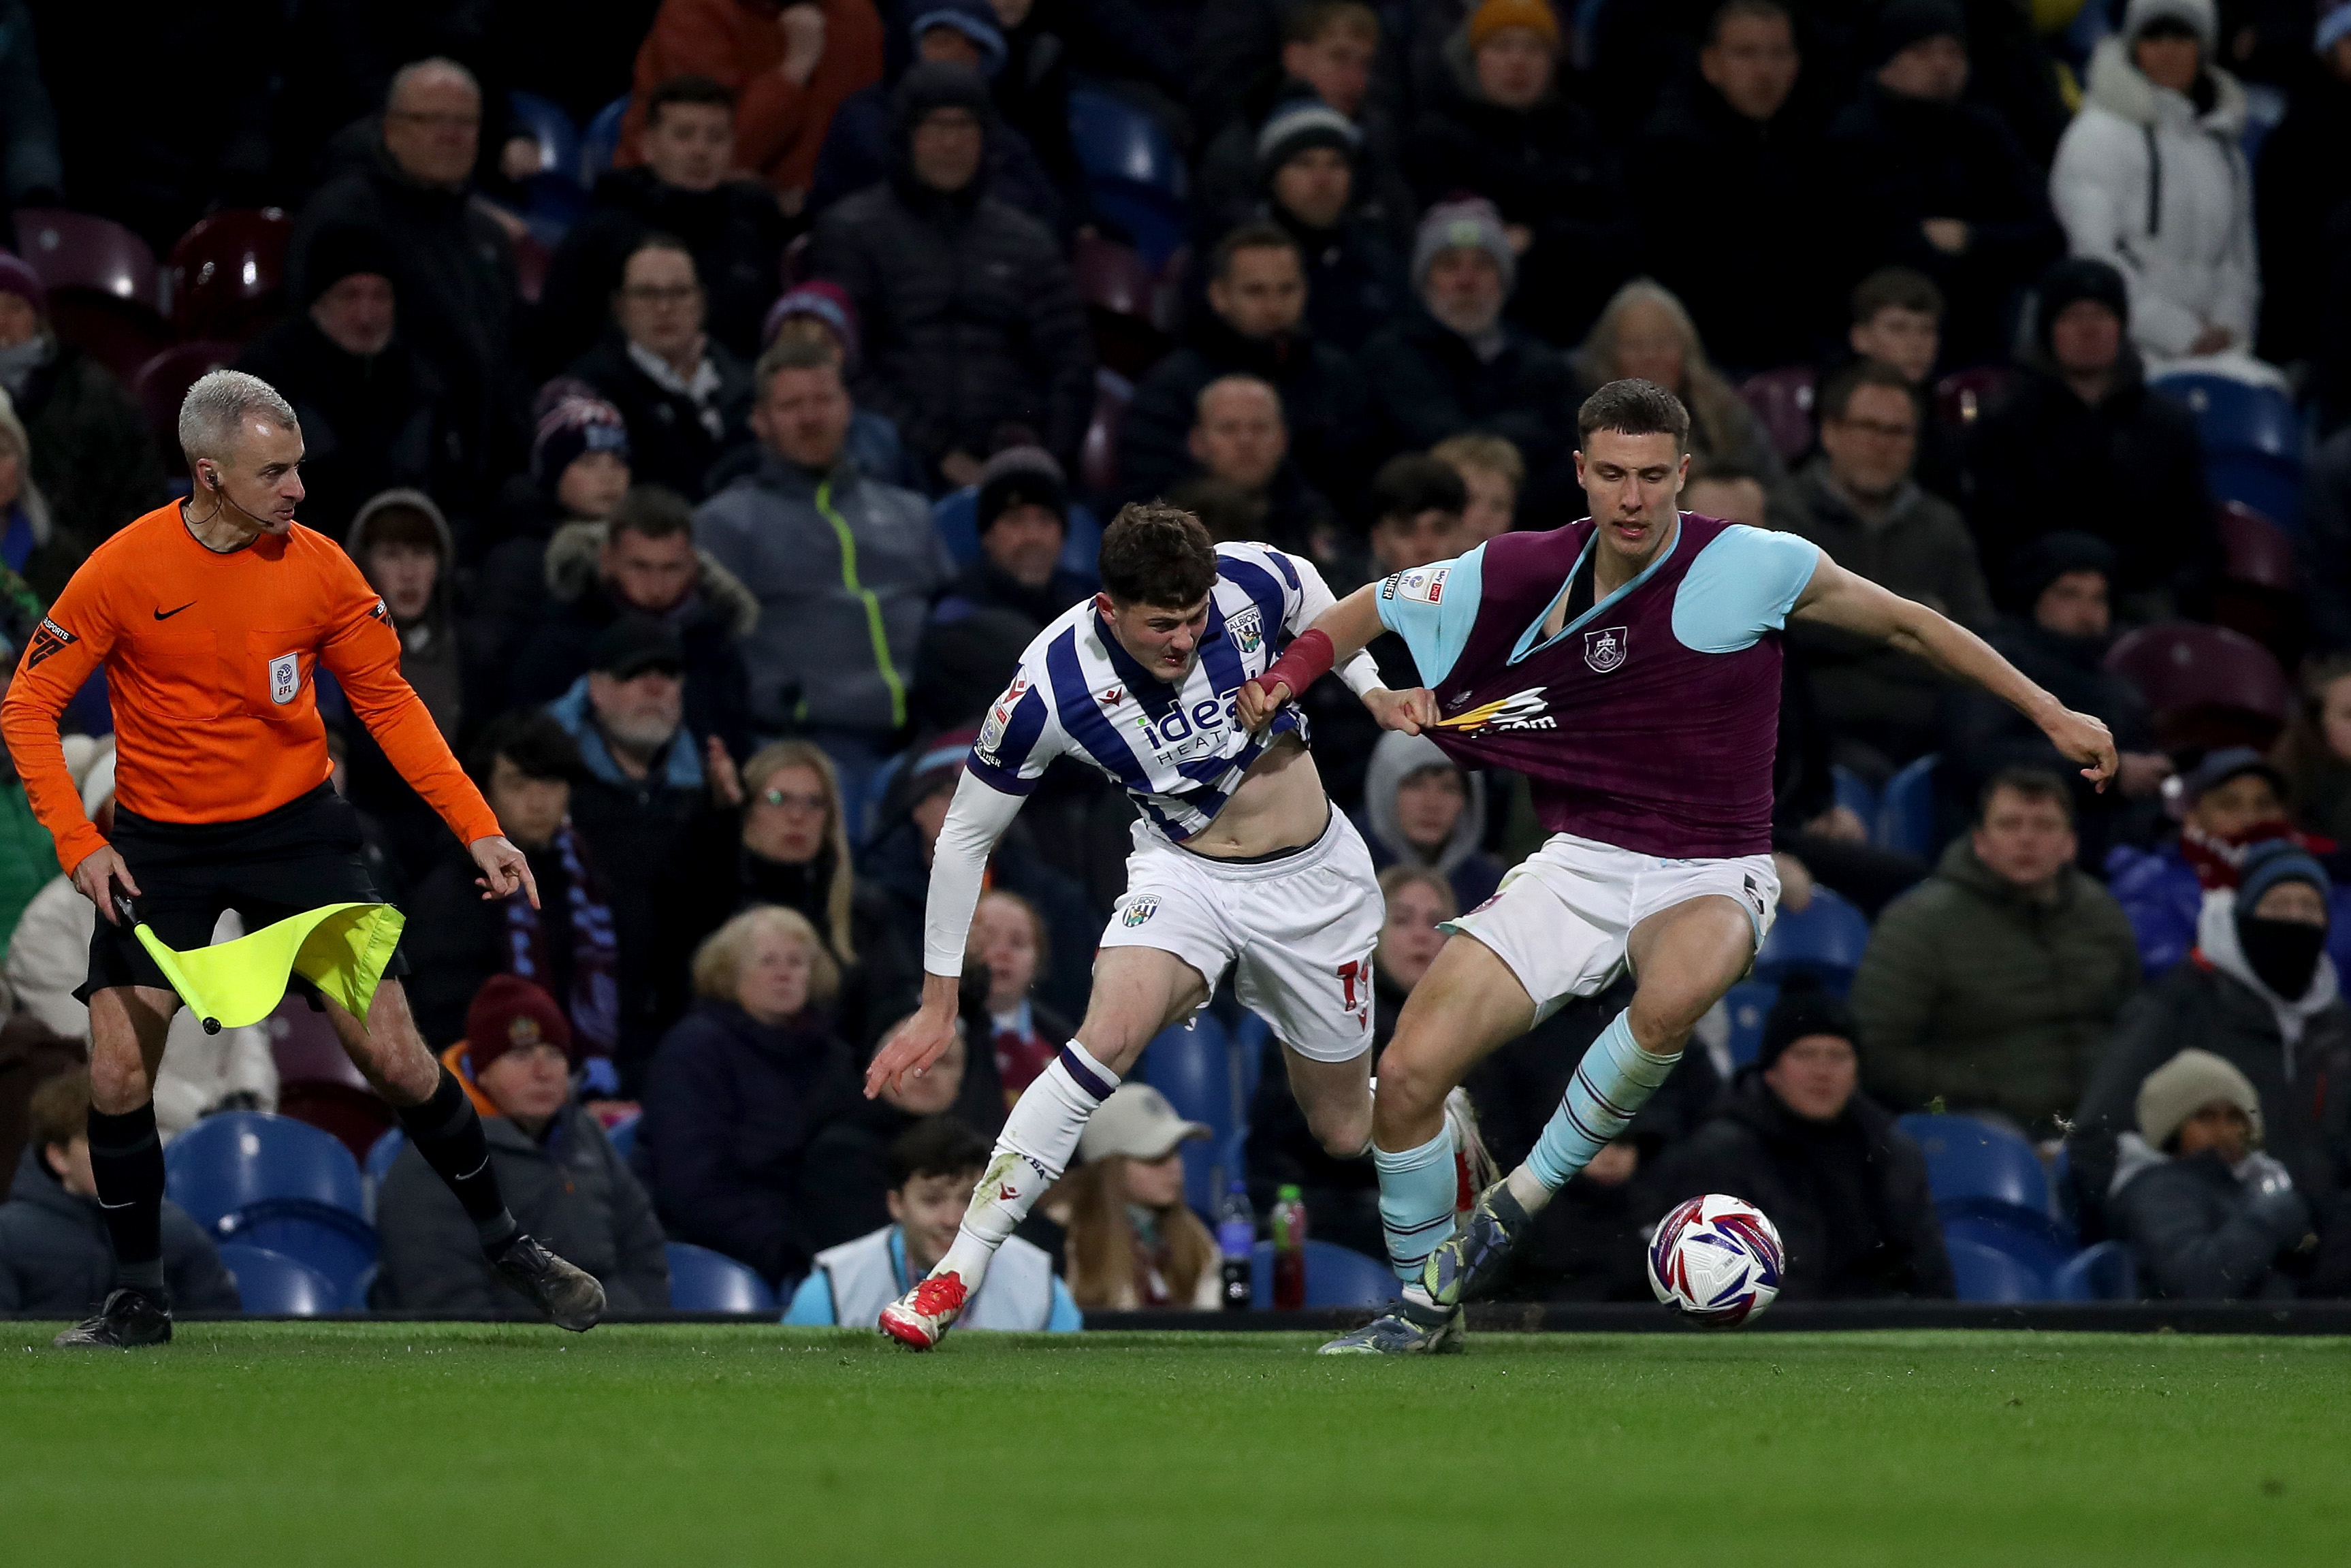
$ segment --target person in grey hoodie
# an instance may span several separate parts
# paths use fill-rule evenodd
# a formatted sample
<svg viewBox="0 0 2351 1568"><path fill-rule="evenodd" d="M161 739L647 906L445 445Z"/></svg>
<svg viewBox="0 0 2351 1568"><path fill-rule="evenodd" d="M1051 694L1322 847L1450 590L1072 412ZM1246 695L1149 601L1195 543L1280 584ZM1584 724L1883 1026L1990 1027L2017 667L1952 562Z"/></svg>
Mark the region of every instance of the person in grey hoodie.
<svg viewBox="0 0 2351 1568"><path fill-rule="evenodd" d="M2297 1293L2293 1275L2305 1272L2314 1242L2309 1208L2283 1164L2260 1149L2263 1124L2259 1095L2244 1073L2220 1055L2189 1047L2147 1077L2137 1096L2137 1131L2122 1133L2108 1198L2116 1231L2129 1246L2147 1294L2174 1299L2285 1299Z"/></svg>
<svg viewBox="0 0 2351 1568"><path fill-rule="evenodd" d="M932 525L929 505L921 496L862 475L844 449L852 408L835 355L806 340L784 337L769 348L756 367L752 425L764 450L760 465L705 502L694 514L695 542L759 600L759 621L742 646L750 673L753 727L766 735L798 729L822 745L841 773L844 800L862 801L865 781L907 720L907 685L931 601L956 575L954 561Z"/></svg>
<svg viewBox="0 0 2351 1568"><path fill-rule="evenodd" d="M1466 773L1428 737L1392 731L1380 736L1366 771L1361 825L1376 869L1402 863L1430 870L1447 879L1460 910L1473 909L1497 891L1505 868L1482 848L1487 821L1484 777L1479 773Z"/></svg>

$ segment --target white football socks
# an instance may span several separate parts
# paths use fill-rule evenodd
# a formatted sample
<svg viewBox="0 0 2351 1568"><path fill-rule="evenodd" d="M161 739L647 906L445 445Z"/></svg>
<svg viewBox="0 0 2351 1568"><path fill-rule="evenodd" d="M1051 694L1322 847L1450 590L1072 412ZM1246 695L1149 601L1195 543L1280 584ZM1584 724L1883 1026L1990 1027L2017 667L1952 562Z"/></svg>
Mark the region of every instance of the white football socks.
<svg viewBox="0 0 2351 1568"><path fill-rule="evenodd" d="M1021 1094L1008 1118L952 1245L932 1273L955 1272L969 1291L977 1291L997 1249L1010 1236L1040 1195L1061 1177L1075 1152L1087 1119L1121 1082L1118 1075L1094 1060L1074 1038Z"/></svg>

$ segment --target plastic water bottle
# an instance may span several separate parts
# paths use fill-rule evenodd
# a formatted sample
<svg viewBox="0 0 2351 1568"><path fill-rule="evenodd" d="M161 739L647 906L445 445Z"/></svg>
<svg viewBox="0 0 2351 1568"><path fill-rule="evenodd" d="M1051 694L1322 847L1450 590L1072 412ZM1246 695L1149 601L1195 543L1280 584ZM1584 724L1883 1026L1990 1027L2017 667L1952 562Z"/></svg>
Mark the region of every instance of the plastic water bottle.
<svg viewBox="0 0 2351 1568"><path fill-rule="evenodd" d="M1222 1301L1224 1310L1249 1310L1252 1306L1251 1260L1256 1239L1255 1214L1242 1180L1235 1179L1218 1206L1217 1233L1221 1260Z"/></svg>
<svg viewBox="0 0 2351 1568"><path fill-rule="evenodd" d="M1278 1189L1277 1202L1271 1215L1273 1306L1279 1311L1302 1310L1306 1296L1306 1267L1304 1247L1307 1232L1307 1214L1300 1187L1286 1184Z"/></svg>

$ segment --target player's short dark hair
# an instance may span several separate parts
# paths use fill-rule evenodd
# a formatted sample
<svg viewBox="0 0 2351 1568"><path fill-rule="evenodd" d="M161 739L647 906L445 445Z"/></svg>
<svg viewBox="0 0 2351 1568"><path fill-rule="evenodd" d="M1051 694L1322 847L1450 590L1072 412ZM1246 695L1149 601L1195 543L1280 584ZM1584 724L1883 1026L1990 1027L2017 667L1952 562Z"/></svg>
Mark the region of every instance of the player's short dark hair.
<svg viewBox="0 0 2351 1568"><path fill-rule="evenodd" d="M1233 256L1243 249L1280 249L1287 251L1299 260L1302 275L1303 256L1298 242L1288 231L1269 221L1257 220L1241 224L1227 233L1217 244L1211 253L1209 276L1213 280L1222 281L1229 277Z"/></svg>
<svg viewBox="0 0 2351 1568"><path fill-rule="evenodd" d="M1984 785L1978 798L1977 822L1983 823L1997 795L2004 789L2030 801L2051 801L2056 804L2070 827L2075 820L2074 804L2071 789L2062 779L2044 768L2024 766L2011 766L1997 770Z"/></svg>
<svg viewBox="0 0 2351 1568"><path fill-rule="evenodd" d="M1281 31L1281 43L1313 43L1329 32L1343 26L1376 43L1382 36L1378 14L1361 0L1309 0L1308 4L1295 6L1284 20Z"/></svg>
<svg viewBox="0 0 2351 1568"><path fill-rule="evenodd" d="M721 108L732 113L737 104L737 96L733 90L708 75L689 73L667 78L655 87L646 97L645 124L649 129L658 124L663 110L669 105L701 105Z"/></svg>
<svg viewBox="0 0 2351 1568"><path fill-rule="evenodd" d="M1375 474L1365 499L1374 527L1389 519L1412 519L1426 511L1436 510L1458 515L1466 511L1468 500L1467 486L1458 470L1450 464L1424 453L1406 453L1389 459Z"/></svg>
<svg viewBox="0 0 2351 1568"><path fill-rule="evenodd" d="M69 1145L75 1137L86 1136L90 1101L90 1082L88 1069L77 1066L42 1080L34 1087L26 1104L27 1142L37 1149L52 1145Z"/></svg>
<svg viewBox="0 0 2351 1568"><path fill-rule="evenodd" d="M1899 371L1883 361L1859 358L1833 373L1822 386L1816 398L1815 413L1820 421L1844 421L1854 396L1864 388L1874 387L1895 391L1915 402L1916 390Z"/></svg>
<svg viewBox="0 0 2351 1568"><path fill-rule="evenodd" d="M1675 393L1654 382L1635 377L1607 382L1584 400L1579 409L1577 419L1579 447L1587 446L1593 433L1604 430L1628 435L1664 434L1673 437L1677 452L1687 452L1691 426L1688 410Z"/></svg>
<svg viewBox="0 0 2351 1568"><path fill-rule="evenodd" d="M1174 609L1190 608L1207 597L1217 577L1216 548L1205 526L1192 514L1165 500L1124 505L1105 529L1099 555L1099 573L1104 589L1115 601Z"/></svg>
<svg viewBox="0 0 2351 1568"><path fill-rule="evenodd" d="M1854 326L1868 325L1884 310L1896 308L1931 316L1939 323L1947 310L1944 293L1930 277L1915 269L1899 266L1881 267L1865 276L1855 287L1850 298L1850 320Z"/></svg>
<svg viewBox="0 0 2351 1568"><path fill-rule="evenodd" d="M1703 39L1703 47L1711 47L1719 45L1723 26L1734 16L1749 16L1763 19L1776 19L1789 25L1792 36L1793 21L1788 8L1779 0L1726 0L1713 11L1707 23Z"/></svg>
<svg viewBox="0 0 2351 1568"><path fill-rule="evenodd" d="M529 779L577 782L585 771L576 741L561 724L541 708L504 713L486 726L470 753L467 771L476 786L486 791L498 758L503 757Z"/></svg>
<svg viewBox="0 0 2351 1568"><path fill-rule="evenodd" d="M920 1120L893 1141L889 1152L890 1190L898 1191L918 1177L976 1176L987 1167L992 1151L988 1141L951 1114L942 1113Z"/></svg>
<svg viewBox="0 0 2351 1568"><path fill-rule="evenodd" d="M607 538L616 538L624 530L648 539L664 539L692 532L693 507L675 492L659 485L632 486L615 507L607 522Z"/></svg>

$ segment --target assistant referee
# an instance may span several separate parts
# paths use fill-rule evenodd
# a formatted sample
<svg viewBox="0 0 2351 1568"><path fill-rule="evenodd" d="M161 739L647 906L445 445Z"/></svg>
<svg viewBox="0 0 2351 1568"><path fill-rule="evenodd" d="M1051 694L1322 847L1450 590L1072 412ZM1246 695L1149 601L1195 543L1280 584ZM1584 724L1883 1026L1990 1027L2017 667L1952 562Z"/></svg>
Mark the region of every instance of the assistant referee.
<svg viewBox="0 0 2351 1568"><path fill-rule="evenodd" d="M382 901L362 862L356 813L336 793L313 678L323 663L395 768L470 849L486 899L537 891L523 852L507 840L399 670L401 646L381 601L339 545L296 522L304 444L293 409L264 381L221 370L196 381L183 403L178 428L195 494L134 520L89 556L29 642L0 713L0 729L62 865L99 912L83 988L90 1023L90 1164L117 1260L116 1283L96 1316L57 1336L57 1345L129 1348L171 1339L158 1235L165 1175L151 1090L179 997L114 909L123 894L167 947L204 946L224 908L238 909L249 931L324 904ZM487 1259L561 1327L584 1331L602 1315L602 1287L518 1228L500 1196L479 1118L462 1087L421 1040L398 979L407 964L396 950L364 1020L321 998L343 1047L474 1220ZM117 743L117 807L111 844L85 816L64 761L57 718L96 667L106 669Z"/></svg>

